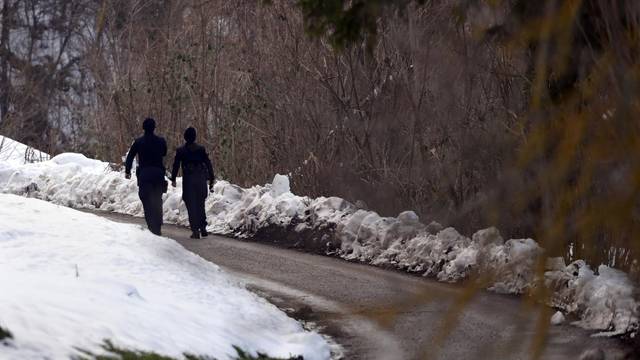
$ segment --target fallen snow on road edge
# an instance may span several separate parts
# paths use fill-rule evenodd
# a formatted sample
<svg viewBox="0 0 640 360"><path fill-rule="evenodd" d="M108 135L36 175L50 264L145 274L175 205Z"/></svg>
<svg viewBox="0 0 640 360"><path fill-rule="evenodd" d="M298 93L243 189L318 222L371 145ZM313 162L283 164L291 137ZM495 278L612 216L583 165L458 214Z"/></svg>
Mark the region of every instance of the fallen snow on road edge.
<svg viewBox="0 0 640 360"><path fill-rule="evenodd" d="M360 209L338 197L309 198L291 194L287 176L275 175L273 183L244 189L224 181L215 182L214 192L206 201L209 229L217 233L250 238L265 232L283 234L294 233L297 239L296 246L379 266L388 266L449 282L459 282L474 274L490 274L493 280L488 289L500 293L527 294L543 283L553 290L549 304L580 318L575 324L588 329L603 331L604 335L636 333L639 324L636 288L624 272L600 265L595 273L582 259L565 266L563 259L548 259L544 280L536 276L535 265L545 251L532 239L503 239L496 228L481 229L469 239L452 228L443 228L438 223L423 224L414 212L406 211L395 217L382 217L372 211ZM0 165L0 191L35 197L67 206L111 211L138 216L143 215L134 180L126 180L121 173L110 170L109 164L68 152L43 163L5 166ZM166 222L187 225L188 219L178 186L164 196L164 218Z"/></svg>

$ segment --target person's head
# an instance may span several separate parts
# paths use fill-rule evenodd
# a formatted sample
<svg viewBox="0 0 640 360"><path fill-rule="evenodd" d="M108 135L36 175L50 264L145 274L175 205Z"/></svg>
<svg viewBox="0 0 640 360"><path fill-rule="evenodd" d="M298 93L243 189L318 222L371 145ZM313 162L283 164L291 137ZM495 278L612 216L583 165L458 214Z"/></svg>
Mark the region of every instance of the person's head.
<svg viewBox="0 0 640 360"><path fill-rule="evenodd" d="M184 137L185 141L189 144L194 143L196 138L196 129L192 127L188 127L185 131L184 133Z"/></svg>
<svg viewBox="0 0 640 360"><path fill-rule="evenodd" d="M156 123L154 119L149 117L144 120L142 126L145 133L153 133L156 127Z"/></svg>

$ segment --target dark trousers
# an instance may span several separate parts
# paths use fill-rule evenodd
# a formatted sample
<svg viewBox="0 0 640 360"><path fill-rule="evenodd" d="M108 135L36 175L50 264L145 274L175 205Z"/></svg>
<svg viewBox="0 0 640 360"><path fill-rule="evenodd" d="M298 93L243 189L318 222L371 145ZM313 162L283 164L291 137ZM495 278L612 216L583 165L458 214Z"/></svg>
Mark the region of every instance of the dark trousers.
<svg viewBox="0 0 640 360"><path fill-rule="evenodd" d="M161 227L163 223L163 211L162 204L163 184L154 182L139 183L139 197L142 202L146 221L149 230L156 235L161 235Z"/></svg>
<svg viewBox="0 0 640 360"><path fill-rule="evenodd" d="M187 208L190 227L193 232L197 232L205 229L207 224L206 220L205 205L205 201L208 194L206 174L195 173L183 176L183 199Z"/></svg>

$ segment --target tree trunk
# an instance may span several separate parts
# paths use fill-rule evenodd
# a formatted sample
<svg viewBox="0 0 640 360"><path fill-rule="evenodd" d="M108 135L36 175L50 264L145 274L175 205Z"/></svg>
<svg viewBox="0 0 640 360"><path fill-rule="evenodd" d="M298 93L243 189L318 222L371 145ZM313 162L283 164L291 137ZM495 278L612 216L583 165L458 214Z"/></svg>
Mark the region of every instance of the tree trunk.
<svg viewBox="0 0 640 360"><path fill-rule="evenodd" d="M11 22L10 17L10 5L8 0L4 0L2 6L1 18L2 24L2 29L0 35L0 92L0 124L4 124L9 110L9 93L10 89L9 76L9 65L7 55L9 49L10 31L10 26Z"/></svg>

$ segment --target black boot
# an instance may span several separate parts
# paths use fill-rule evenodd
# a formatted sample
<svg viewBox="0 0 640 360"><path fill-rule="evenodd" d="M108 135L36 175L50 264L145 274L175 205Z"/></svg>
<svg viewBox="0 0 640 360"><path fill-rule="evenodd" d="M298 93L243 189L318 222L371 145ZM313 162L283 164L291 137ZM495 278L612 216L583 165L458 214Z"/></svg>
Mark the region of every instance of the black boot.
<svg viewBox="0 0 640 360"><path fill-rule="evenodd" d="M206 229L207 228L202 228L200 232L201 237L203 237L203 238L208 236L209 234Z"/></svg>
<svg viewBox="0 0 640 360"><path fill-rule="evenodd" d="M200 239L200 235L197 231L193 231L191 236L189 237L192 239Z"/></svg>

